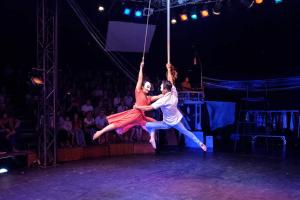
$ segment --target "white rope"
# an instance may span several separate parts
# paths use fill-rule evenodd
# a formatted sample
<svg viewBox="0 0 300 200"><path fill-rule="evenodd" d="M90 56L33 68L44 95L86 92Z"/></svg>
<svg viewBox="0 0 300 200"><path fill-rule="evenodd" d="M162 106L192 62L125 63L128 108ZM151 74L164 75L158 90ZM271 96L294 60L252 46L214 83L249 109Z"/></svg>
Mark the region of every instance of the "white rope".
<svg viewBox="0 0 300 200"><path fill-rule="evenodd" d="M152 0L149 0L148 10L147 17L146 29L145 34L144 43L143 54L142 61L144 64L145 54L147 41L148 31L149 21L150 15L151 1Z"/></svg>
<svg viewBox="0 0 300 200"><path fill-rule="evenodd" d="M167 0L167 63L170 64L170 0Z"/></svg>

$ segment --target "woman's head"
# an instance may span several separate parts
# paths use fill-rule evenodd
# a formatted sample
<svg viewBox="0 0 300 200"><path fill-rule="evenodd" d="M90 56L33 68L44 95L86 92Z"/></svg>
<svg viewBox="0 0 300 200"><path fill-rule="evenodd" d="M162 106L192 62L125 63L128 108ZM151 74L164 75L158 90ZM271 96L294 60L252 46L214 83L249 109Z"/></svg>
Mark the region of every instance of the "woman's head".
<svg viewBox="0 0 300 200"><path fill-rule="evenodd" d="M148 94L151 90L152 86L150 82L146 80L144 81L143 82L142 87L143 93Z"/></svg>

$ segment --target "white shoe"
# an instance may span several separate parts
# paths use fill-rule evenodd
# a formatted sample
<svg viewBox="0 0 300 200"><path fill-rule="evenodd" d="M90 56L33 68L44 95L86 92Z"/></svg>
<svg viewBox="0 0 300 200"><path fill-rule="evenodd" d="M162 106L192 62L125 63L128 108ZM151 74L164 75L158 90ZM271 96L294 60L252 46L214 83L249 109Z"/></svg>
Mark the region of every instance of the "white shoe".
<svg viewBox="0 0 300 200"><path fill-rule="evenodd" d="M149 141L154 149L156 149L156 144L155 139L151 140L151 138Z"/></svg>
<svg viewBox="0 0 300 200"><path fill-rule="evenodd" d="M202 150L206 152L207 150L207 148L205 144L204 143L200 143L200 146Z"/></svg>

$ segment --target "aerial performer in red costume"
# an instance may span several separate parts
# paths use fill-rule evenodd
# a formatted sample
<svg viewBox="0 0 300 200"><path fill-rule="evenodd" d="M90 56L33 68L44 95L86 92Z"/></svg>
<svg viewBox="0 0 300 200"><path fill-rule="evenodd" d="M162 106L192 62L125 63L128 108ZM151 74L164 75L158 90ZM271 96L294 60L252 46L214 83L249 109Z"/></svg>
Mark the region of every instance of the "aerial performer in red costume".
<svg viewBox="0 0 300 200"><path fill-rule="evenodd" d="M136 109L131 109L126 111L114 114L107 116L108 125L94 134L93 139L94 140L98 138L103 134L110 131L115 130L118 134L122 134L126 132L131 128L135 126L140 126L146 130L145 127L146 122L153 122L157 120L146 116L144 112L140 110ZM142 61L140 65L139 73L138 75L138 79L135 90L135 100L136 100L135 104L140 106L144 106L148 105L153 102L162 97L162 95L154 96L148 96L148 94L151 89L151 82L143 80L143 72L144 62ZM152 144L153 148L156 148L154 133L150 134L150 138L149 142Z"/></svg>

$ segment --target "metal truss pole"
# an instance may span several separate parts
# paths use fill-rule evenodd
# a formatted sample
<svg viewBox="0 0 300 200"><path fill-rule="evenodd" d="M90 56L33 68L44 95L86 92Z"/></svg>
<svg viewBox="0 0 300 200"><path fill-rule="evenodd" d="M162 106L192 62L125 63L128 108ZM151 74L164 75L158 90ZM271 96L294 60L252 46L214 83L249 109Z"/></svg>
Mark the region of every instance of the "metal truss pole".
<svg viewBox="0 0 300 200"><path fill-rule="evenodd" d="M56 134L57 130L56 125L56 116L57 94L57 71L58 63L57 46L58 0L37 0L37 69L40 71L43 78L43 86L41 94L40 109L41 107L40 118L40 131L38 148L39 159L41 160L43 167L56 164Z"/></svg>

